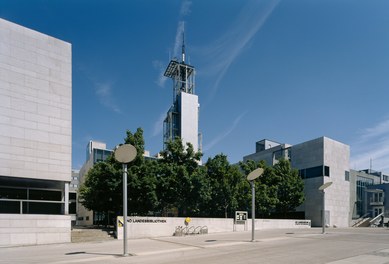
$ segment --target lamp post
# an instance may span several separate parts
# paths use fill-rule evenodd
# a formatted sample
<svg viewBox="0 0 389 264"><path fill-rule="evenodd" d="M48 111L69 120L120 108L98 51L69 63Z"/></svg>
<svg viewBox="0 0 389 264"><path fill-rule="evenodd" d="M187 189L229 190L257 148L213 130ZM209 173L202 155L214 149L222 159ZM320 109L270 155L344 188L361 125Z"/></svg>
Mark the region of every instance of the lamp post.
<svg viewBox="0 0 389 264"><path fill-rule="evenodd" d="M255 240L254 235L255 237L255 187L254 180L263 174L264 170L263 168L259 168L248 174L247 179L250 182L252 191L252 235L251 242L254 242Z"/></svg>
<svg viewBox="0 0 389 264"><path fill-rule="evenodd" d="M325 214L325 189L329 187L332 183L333 182L328 182L326 183L325 183L318 188L318 190L319 190L323 192L323 201L322 218L322 234L325 234L325 227L326 223Z"/></svg>
<svg viewBox="0 0 389 264"><path fill-rule="evenodd" d="M122 163L123 169L123 256L128 256L127 235L127 164L133 160L134 160L137 154L136 148L133 145L129 144L125 144L120 146L116 149L114 154L115 158L118 162Z"/></svg>

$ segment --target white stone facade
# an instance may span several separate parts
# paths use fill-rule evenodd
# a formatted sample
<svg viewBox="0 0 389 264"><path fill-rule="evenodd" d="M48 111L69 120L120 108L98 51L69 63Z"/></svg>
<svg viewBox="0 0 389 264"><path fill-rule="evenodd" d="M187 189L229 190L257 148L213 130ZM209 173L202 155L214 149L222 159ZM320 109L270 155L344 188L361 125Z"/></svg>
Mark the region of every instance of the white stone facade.
<svg viewBox="0 0 389 264"><path fill-rule="evenodd" d="M71 182L71 154L72 100L71 44L1 19L0 20L0 176L51 180Z"/></svg>
<svg viewBox="0 0 389 264"><path fill-rule="evenodd" d="M263 160L270 166L274 165L277 161L277 155L286 159L290 159L292 168L300 170L300 174L304 181L304 187L305 201L297 210L305 213L305 218L311 220L313 226L322 226L323 192L318 190L320 186L327 182L333 183L326 191L325 201L326 223L332 226L344 227L348 227L350 223L350 182L346 179L345 174L350 171L349 166L349 162L350 150L349 146L334 140L325 137L321 137L316 139L304 142L296 145L280 144L261 149L255 153L243 157L243 161L252 160L258 161Z"/></svg>
<svg viewBox="0 0 389 264"><path fill-rule="evenodd" d="M321 226L322 220L321 214L323 205L323 193L317 189L326 182L330 182L334 183L326 190L325 202L327 219L327 225L342 227L348 227L350 221L349 217L350 207L350 182L345 179L345 172L349 170L349 159L350 151L349 146L331 139L323 137L292 146L291 151L292 155L291 162L293 168L302 169L312 168L322 166L328 167L328 175L324 175L312 177L307 176L304 180L305 185L304 189L306 200L303 205L298 208L304 210L306 218L312 220L312 226Z"/></svg>
<svg viewBox="0 0 389 264"><path fill-rule="evenodd" d="M181 92L180 97L179 104L181 116L181 136L184 146L187 143L192 143L194 151L198 151L199 146L198 141L198 123L199 117L198 119L199 109L198 97L197 95Z"/></svg>

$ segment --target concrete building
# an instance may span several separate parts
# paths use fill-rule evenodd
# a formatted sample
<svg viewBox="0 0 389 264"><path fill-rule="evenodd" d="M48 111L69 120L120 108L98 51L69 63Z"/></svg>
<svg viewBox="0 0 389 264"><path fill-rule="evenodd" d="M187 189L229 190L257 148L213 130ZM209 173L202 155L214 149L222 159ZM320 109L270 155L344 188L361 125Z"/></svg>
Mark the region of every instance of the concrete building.
<svg viewBox="0 0 389 264"><path fill-rule="evenodd" d="M84 183L85 177L88 172L93 166L95 164L101 161L105 161L114 151L106 148L106 143L94 141L90 140L88 143L86 149L86 161L82 167L79 171L79 180L80 184ZM88 210L83 206L78 202L77 209L77 220L76 225L92 225L97 224L102 221L103 216L101 213Z"/></svg>
<svg viewBox="0 0 389 264"><path fill-rule="evenodd" d="M198 127L199 117L199 106L198 97L195 93L195 68L185 62L185 46L183 42L182 49L182 58L181 62L175 59L171 60L165 71L164 76L171 78L173 81L173 103L168 112L164 122L164 149L168 140L173 140L177 137L181 138L185 146L187 143L191 143L195 151L201 150L201 143L199 138L201 138Z"/></svg>
<svg viewBox="0 0 389 264"><path fill-rule="evenodd" d="M371 169L367 169L365 170L350 170L350 209L351 207L350 217L352 220L352 225L357 224L365 219L374 218L382 213L385 219L385 223L389 221L389 204L388 200L389 196L389 176L381 172L375 171Z"/></svg>
<svg viewBox="0 0 389 264"><path fill-rule="evenodd" d="M298 169L300 175L304 180L305 186L304 190L306 201L296 210L304 212L306 219L312 220L312 226L321 226L323 205L323 193L317 189L326 182L334 182L326 191L325 202L326 225L345 227L349 226L350 196L350 182L345 178L349 173L349 146L331 139L323 137L298 144L298 145L281 144L274 141L262 140L256 143L256 152L244 157L242 161L252 160L257 161L264 160L268 165L273 166L281 158L290 160L292 167Z"/></svg>
<svg viewBox="0 0 389 264"><path fill-rule="evenodd" d="M10 224L5 235L1 232L0 243L19 244L26 244L58 242L65 242L70 239L69 192L69 186L71 179L72 95L72 87L71 44L10 22L0 19L0 212L3 225ZM26 225L33 226L32 219L36 216L26 216L27 214L56 215L61 227L56 230L56 239L49 234L41 235L38 227L30 233L22 235L13 233L20 231L11 228L14 221L18 220L22 221L27 220ZM43 221L45 216L38 216Z"/></svg>

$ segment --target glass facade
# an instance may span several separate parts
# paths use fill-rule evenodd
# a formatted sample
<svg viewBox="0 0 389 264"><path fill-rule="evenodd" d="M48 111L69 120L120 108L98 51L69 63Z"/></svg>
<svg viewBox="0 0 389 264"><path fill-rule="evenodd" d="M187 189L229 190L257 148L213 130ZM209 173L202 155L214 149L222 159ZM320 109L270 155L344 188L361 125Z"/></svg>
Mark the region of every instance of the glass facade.
<svg viewBox="0 0 389 264"><path fill-rule="evenodd" d="M375 180L359 176L357 176L356 186L356 190L357 198L356 196L357 214L360 216L362 216L364 212L364 206L363 202L365 199L365 195L366 195L365 191L365 187L369 185L373 185Z"/></svg>
<svg viewBox="0 0 389 264"><path fill-rule="evenodd" d="M63 214L64 208L63 193L59 190L53 190L17 187L0 187L0 213L25 214Z"/></svg>
<svg viewBox="0 0 389 264"><path fill-rule="evenodd" d="M299 170L299 174L303 179L307 179L312 178L325 176L329 177L330 175L330 167L328 166L317 166L315 167L314 167L302 169Z"/></svg>
<svg viewBox="0 0 389 264"><path fill-rule="evenodd" d="M93 164L96 164L98 162L105 161L112 153L112 151L110 150L97 149L93 149Z"/></svg>

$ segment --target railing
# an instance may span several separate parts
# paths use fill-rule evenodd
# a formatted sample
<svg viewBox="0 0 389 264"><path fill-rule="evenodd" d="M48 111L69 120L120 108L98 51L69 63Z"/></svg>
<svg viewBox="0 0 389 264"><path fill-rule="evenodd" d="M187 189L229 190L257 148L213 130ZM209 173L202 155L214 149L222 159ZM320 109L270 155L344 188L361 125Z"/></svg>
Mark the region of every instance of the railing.
<svg viewBox="0 0 389 264"><path fill-rule="evenodd" d="M190 235L203 234L207 234L208 232L208 227L206 226L196 226L198 227L192 226L188 226L184 227L180 226L177 226L175 229L174 236L181 236Z"/></svg>
<svg viewBox="0 0 389 264"><path fill-rule="evenodd" d="M370 225L370 226L375 227L380 225L383 217L384 213L382 213L378 215L369 221Z"/></svg>
<svg viewBox="0 0 389 264"><path fill-rule="evenodd" d="M367 213L365 214L358 218L358 219L352 226L352 227L356 227L363 222L366 221L366 220L370 214L371 213Z"/></svg>

